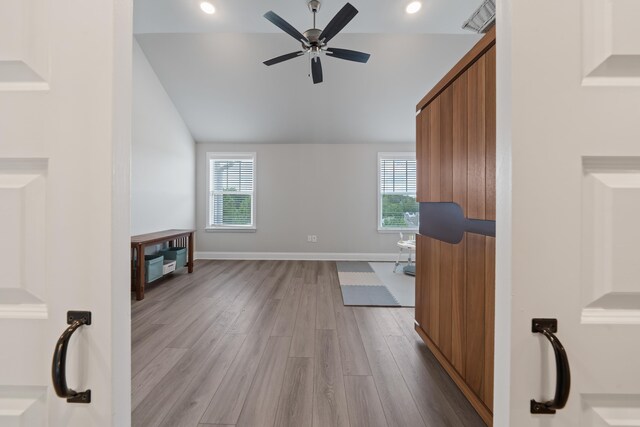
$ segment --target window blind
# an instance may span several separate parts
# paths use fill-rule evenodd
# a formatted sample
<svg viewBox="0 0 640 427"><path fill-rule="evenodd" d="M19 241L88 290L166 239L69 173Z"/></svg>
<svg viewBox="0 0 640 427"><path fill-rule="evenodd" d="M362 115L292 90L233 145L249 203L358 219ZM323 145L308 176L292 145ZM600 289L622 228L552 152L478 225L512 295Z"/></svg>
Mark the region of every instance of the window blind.
<svg viewBox="0 0 640 427"><path fill-rule="evenodd" d="M417 173L415 156L411 153L379 153L379 160L379 225L379 229L414 230L418 227L418 214L419 206L416 199Z"/></svg>
<svg viewBox="0 0 640 427"><path fill-rule="evenodd" d="M228 158L211 156L209 161L210 187L209 224L214 227L237 226L253 226L254 181L254 159L250 157Z"/></svg>
<svg viewBox="0 0 640 427"><path fill-rule="evenodd" d="M380 188L382 194L416 194L416 161L408 159L380 159Z"/></svg>

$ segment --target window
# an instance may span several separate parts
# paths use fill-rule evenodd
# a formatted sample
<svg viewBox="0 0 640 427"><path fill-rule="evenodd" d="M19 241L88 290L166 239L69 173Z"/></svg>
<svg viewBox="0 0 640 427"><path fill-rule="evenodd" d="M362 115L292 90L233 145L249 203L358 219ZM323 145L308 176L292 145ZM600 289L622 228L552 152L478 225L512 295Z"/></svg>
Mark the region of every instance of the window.
<svg viewBox="0 0 640 427"><path fill-rule="evenodd" d="M418 229L419 209L416 197L416 164L415 153L378 153L379 192L378 197L378 231L395 230L400 231L405 230L412 231Z"/></svg>
<svg viewBox="0 0 640 427"><path fill-rule="evenodd" d="M255 163L256 157L255 153L207 153L207 160L209 179L208 191L209 191L207 214L207 229L251 230L255 229Z"/></svg>

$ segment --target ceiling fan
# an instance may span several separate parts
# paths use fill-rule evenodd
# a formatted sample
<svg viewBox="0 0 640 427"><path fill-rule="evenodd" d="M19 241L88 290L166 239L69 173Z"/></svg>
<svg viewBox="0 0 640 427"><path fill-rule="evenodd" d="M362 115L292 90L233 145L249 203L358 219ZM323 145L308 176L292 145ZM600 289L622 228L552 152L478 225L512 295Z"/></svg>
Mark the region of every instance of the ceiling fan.
<svg viewBox="0 0 640 427"><path fill-rule="evenodd" d="M282 30L302 43L302 50L282 55L263 62L266 66L270 66L308 53L311 61L311 73L314 84L322 82L323 78L320 54L324 53L328 56L356 62L365 63L369 60L370 54L346 49L328 47L327 43L341 31L355 16L359 12L355 7L348 3L336 14L323 30L316 28L316 14L320 8L320 1L310 0L308 6L313 15L313 28L301 33L273 11L267 12L264 17Z"/></svg>

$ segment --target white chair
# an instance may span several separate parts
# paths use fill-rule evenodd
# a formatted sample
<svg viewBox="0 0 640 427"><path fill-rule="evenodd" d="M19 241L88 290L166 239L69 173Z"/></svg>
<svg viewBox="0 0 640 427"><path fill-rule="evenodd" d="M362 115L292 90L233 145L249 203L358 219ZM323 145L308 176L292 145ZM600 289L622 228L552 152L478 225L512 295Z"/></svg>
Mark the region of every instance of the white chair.
<svg viewBox="0 0 640 427"><path fill-rule="evenodd" d="M403 234L401 231L400 235L400 239L397 243L399 250L398 257L393 270L394 274L396 272L397 268L400 264L402 255L405 251L408 252L408 257L407 266L411 265L413 261L412 260L412 255L415 251L415 234L409 235L409 239L405 239Z"/></svg>

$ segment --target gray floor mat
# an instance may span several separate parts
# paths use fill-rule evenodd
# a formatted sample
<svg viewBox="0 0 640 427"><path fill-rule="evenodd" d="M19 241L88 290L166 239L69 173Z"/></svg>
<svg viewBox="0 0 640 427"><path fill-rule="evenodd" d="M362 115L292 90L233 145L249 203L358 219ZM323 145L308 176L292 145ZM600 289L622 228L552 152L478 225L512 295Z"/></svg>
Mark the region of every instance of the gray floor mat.
<svg viewBox="0 0 640 427"><path fill-rule="evenodd" d="M338 272L372 272L374 271L371 267L368 262L364 261L337 261L336 264Z"/></svg>
<svg viewBox="0 0 640 427"><path fill-rule="evenodd" d="M401 306L385 286L341 286L344 305L369 306Z"/></svg>

